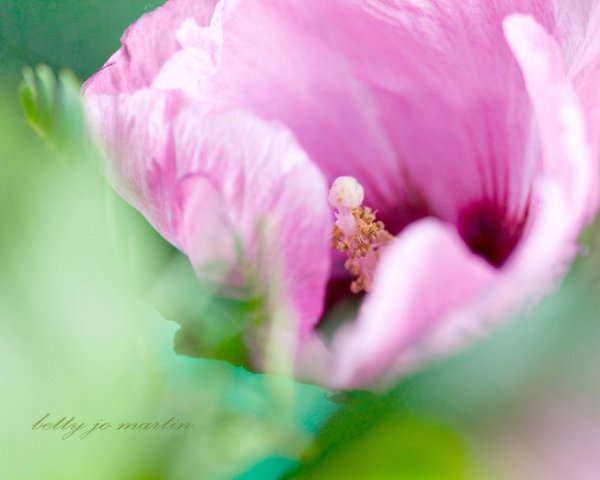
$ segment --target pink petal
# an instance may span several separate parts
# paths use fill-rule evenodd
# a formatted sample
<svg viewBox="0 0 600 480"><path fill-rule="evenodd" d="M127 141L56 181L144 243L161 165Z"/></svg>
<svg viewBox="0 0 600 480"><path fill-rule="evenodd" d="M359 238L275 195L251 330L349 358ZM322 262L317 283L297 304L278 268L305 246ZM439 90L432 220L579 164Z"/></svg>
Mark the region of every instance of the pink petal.
<svg viewBox="0 0 600 480"><path fill-rule="evenodd" d="M181 243L173 226L174 222L169 203L173 197L177 178L181 173L177 171L173 153L172 131L171 124L181 106L181 97L177 95L155 94L149 90L145 89L131 95L97 95L88 90L85 96L86 109L90 125L97 135L101 144L107 148L109 159L106 165L110 182L125 199L143 214L164 237L179 248Z"/></svg>
<svg viewBox="0 0 600 480"><path fill-rule="evenodd" d="M206 177L221 195L224 213L240 241L245 256L254 260L258 271L266 272L271 276L264 282L273 283L283 294L282 302L291 295L294 310L302 312L302 334L307 333L318 320L322 310L325 283L329 273L329 214L325 202L326 188L321 174L298 146L292 135L280 127L265 123L244 112L219 113L200 116L194 109L188 109L177 118L174 127L175 156L187 170ZM188 249L193 262L198 257L192 253L197 250L210 257L198 241L209 242L220 233L204 227L204 214L201 208L186 205L181 208L187 213L182 227L201 230L200 234L184 235L184 245L196 244Z"/></svg>
<svg viewBox="0 0 600 480"><path fill-rule="evenodd" d="M570 69L589 89L595 83L589 67L599 60L593 38L588 35L597 10L587 1L566 10L560 2L534 0L474 1L467 3L365 0L321 2L317 0L256 2L242 0L213 3L173 1L133 26L126 37L156 40L155 20L168 26L161 29L159 43L172 44L171 50L149 50L147 64L157 63L143 81L161 89L181 89L198 98L206 108L247 107L263 117L278 119L292 129L303 147L324 172L329 182L339 175L354 175L367 187L367 204L375 208L390 230L397 232L411 221L429 215L464 225L463 211L480 208L481 203L500 205L498 230L525 223L532 178L538 167L535 156L529 154L531 106L517 65L503 39L502 19L514 11L533 12L549 30L555 32L570 60ZM102 77L137 77L135 72L112 65ZM518 239L516 234L502 249L510 251Z"/></svg>
<svg viewBox="0 0 600 480"><path fill-rule="evenodd" d="M238 277L250 268L268 295L290 309L289 315L299 314L301 336L313 328L322 311L325 283L329 274L329 212L327 208L325 183L320 173L298 146L293 136L280 126L267 123L241 110L218 114L207 113L194 101L176 92L162 92L144 89L130 95L86 95L91 120L111 153L111 176L120 193L146 216L163 235L189 256L200 276L217 262L222 264Z"/></svg>
<svg viewBox="0 0 600 480"><path fill-rule="evenodd" d="M422 1L418 8L411 2L288 0L276 0L261 3L243 0L221 3L209 27L189 22L177 33L185 47L165 65L155 85L165 88L183 88L206 104L243 106L264 117L278 119L294 131L303 147L324 172L329 182L339 175L354 175L367 189L367 204L377 209L390 230L397 231L413 220L429 214L457 223L460 210L485 198L506 204L507 216L523 218L532 171L537 167L524 162L529 147L526 126L530 120L530 106L517 65L503 39L502 20L519 2L471 3L468 11L461 5ZM538 10L548 24L552 23L551 9L539 9L540 2L521 2L523 8Z"/></svg>
<svg viewBox="0 0 600 480"><path fill-rule="evenodd" d="M334 359L332 385L339 388L359 387L373 382L385 370L390 368L398 358L409 350L418 351L428 332L432 331L437 324L443 324L456 310L470 306L479 296L482 301L486 291L492 288L497 273L488 263L471 253L452 227L433 219L426 219L417 222L406 228L384 255L377 273L373 292L367 297L360 311L358 320L338 333L332 346Z"/></svg>
<svg viewBox="0 0 600 480"><path fill-rule="evenodd" d="M598 32L600 28L600 4L594 0L583 0L578 2L556 2L558 24L557 33L566 60L569 77L573 84L581 102L588 121L587 129L595 158L600 158L600 103L597 99L598 84L600 80L600 36Z"/></svg>
<svg viewBox="0 0 600 480"><path fill-rule="evenodd" d="M115 94L134 91L149 86L164 64L180 47L175 34L184 19L192 19L201 25L208 25L218 0L170 0L163 6L143 16L135 23L126 30L121 39L122 47L107 62L103 68L86 82L85 89L91 93L98 93Z"/></svg>
<svg viewBox="0 0 600 480"><path fill-rule="evenodd" d="M596 181L591 176L592 170L583 115L574 93L568 83L561 54L557 44L532 17L515 15L505 21L507 39L522 70L535 115L534 120L539 137L542 169L533 182L533 219L518 248L505 267L495 270L470 253L449 227L430 220L418 222L404 231L385 255L376 275L374 290L364 304L356 322L342 331L333 343L333 382L335 386L349 388L391 379L393 374L411 367L425 357L450 352L473 335L481 335L513 309L548 291L575 255L577 234L596 206L590 200ZM537 148L530 153L537 156Z"/></svg>
<svg viewBox="0 0 600 480"><path fill-rule="evenodd" d="M293 130L303 147L325 172L329 180L342 173L356 175L378 186L371 191L369 201L376 207L383 205L382 191L391 199L399 184L392 176L388 185L378 171L372 170L364 159L377 159L377 163L385 161L391 170L398 170L396 159L385 137L380 134L370 92L351 74L344 60L328 41L323 27L319 5L313 2L293 2L277 0L271 2L222 2L209 28L187 22L177 34L186 40L186 47L165 66L154 86L162 88L182 88L205 104L216 105L221 108L241 105L263 117L280 121ZM183 82L181 72L188 72L185 76L199 79L194 83ZM335 21L325 26L336 28ZM213 64L204 60L213 59Z"/></svg>
<svg viewBox="0 0 600 480"><path fill-rule="evenodd" d="M536 216L528 234L521 243L510 269L529 277L551 278L557 267L564 266L576 253L576 242L581 229L590 219L597 207L597 181L595 177L596 168L590 153L585 117L578 100L566 77L564 61L556 41L531 17L520 15L512 15L505 20L504 27L507 39L522 70L534 110L540 139L543 168L536 180L536 189L539 197Z"/></svg>

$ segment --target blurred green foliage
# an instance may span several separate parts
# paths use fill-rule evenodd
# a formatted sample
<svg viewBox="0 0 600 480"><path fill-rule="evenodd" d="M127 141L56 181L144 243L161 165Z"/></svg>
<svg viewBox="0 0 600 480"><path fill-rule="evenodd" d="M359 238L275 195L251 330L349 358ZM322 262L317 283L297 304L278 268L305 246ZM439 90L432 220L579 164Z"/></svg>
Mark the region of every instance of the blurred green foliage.
<svg viewBox="0 0 600 480"><path fill-rule="evenodd" d="M247 319L256 313L260 308L260 300L248 298L245 292L238 292L225 291L217 285L206 282L200 283L188 260L182 256L174 256L169 265L161 272L147 298L165 317L177 322L181 327L176 336L175 349L179 353L195 357L225 360L235 365L250 367L247 348L244 343L244 333L247 326Z"/></svg>
<svg viewBox="0 0 600 480"><path fill-rule="evenodd" d="M373 401L363 401L341 410L339 414L334 420L327 424L307 453L304 466L285 478L303 479L318 478L326 479L345 478L369 478L385 480L393 480L399 478L410 480L458 480L466 478L467 457L461 438L450 428L441 424L436 424L425 418L420 419L396 412L382 406L381 399Z"/></svg>
<svg viewBox="0 0 600 480"><path fill-rule="evenodd" d="M332 409L321 390L279 378L257 375L217 362L198 360L176 355L172 347L177 324L167 321L142 298L151 294L161 273L182 257L173 256L173 251L131 207L122 202L103 180L99 156L85 136L59 136L55 125L66 125L69 118L80 114L81 104L60 93L71 91L72 75L62 73L57 80L49 70L42 66L34 79L26 78L25 113L38 138L11 100L0 116L0 251L4 252L0 273L0 354L2 391L3 433L0 438L3 478L95 479L158 479L231 478L275 455L293 460L322 420ZM115 428L91 433L87 438L59 438L63 431L32 430L33 424L47 414L52 422L71 417L90 426L97 422L163 422L171 418L194 425L189 431L119 431ZM177 279L180 297L172 301L191 302L200 289L194 275Z"/></svg>
<svg viewBox="0 0 600 480"><path fill-rule="evenodd" d="M80 83L70 71L62 69L57 77L49 66L26 67L17 95L18 69L43 61L56 68L69 67L85 78L100 66L118 46L118 39L128 23L153 6L148 2L97 2L11 1L0 4L0 99L4 107L0 114L0 252L4 252L0 272L0 320L1 337L3 433L0 438L2 478L95 479L232 478L257 464L268 465L273 455L290 463L331 408L321 389L300 386L284 379L254 375L218 362L202 361L176 355L172 349L176 325L163 319L149 304L139 299L150 296L165 273L181 260L133 209L123 203L103 181L100 160L85 131L79 95ZM54 423L65 415L90 426L96 422L162 422L171 417L194 425L188 432L127 432L112 430L91 433L86 439L60 439L59 432L32 430L33 423L47 414ZM171 280L182 287L176 304L195 303L192 296L202 292L193 275ZM201 301L193 312L205 312ZM256 473L263 479L268 466Z"/></svg>
<svg viewBox="0 0 600 480"><path fill-rule="evenodd" d="M81 85L70 70L62 70L57 78L52 70L47 65L41 64L35 70L29 67L24 68L24 78L19 88L20 101L26 118L31 126L46 142L48 147L55 152L68 154L72 151L83 150L87 139L85 127L84 115L80 100L80 91Z"/></svg>

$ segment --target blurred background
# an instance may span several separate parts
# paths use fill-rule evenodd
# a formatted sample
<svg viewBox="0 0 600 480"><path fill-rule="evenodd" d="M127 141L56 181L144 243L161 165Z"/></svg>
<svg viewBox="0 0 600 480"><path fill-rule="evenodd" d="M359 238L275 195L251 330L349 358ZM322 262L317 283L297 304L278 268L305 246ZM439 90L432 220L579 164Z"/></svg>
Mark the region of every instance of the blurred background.
<svg viewBox="0 0 600 480"><path fill-rule="evenodd" d="M178 328L208 319L233 317L246 306L206 296L184 258L156 234L140 215L117 197L102 178L101 157L86 135L78 94L80 86L118 48L120 35L132 21L163 2L134 0L0 0L0 444L0 479L273 479L277 478L352 479L600 479L600 250L594 225L581 236L582 252L562 286L532 312L522 313L494 336L464 352L403 379L388 394L330 392L275 376L259 375L221 361L217 348L206 353L206 359L174 354L173 344ZM149 429L141 425L170 421L188 429ZM138 423L137 430L117 429L120 422ZM83 436L97 424L111 424ZM225 334L211 331L217 342Z"/></svg>

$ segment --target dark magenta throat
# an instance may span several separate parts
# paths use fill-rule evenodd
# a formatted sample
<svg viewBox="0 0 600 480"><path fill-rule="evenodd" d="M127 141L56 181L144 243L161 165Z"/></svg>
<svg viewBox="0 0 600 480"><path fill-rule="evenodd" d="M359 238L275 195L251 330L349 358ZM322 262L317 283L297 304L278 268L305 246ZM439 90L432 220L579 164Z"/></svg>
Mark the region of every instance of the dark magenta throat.
<svg viewBox="0 0 600 480"><path fill-rule="evenodd" d="M483 201L471 205L461 211L458 218L457 227L459 235L472 251L486 260L494 267L499 268L503 266L521 239L528 217L527 211L518 218L512 218L506 213L506 208L490 201Z"/></svg>

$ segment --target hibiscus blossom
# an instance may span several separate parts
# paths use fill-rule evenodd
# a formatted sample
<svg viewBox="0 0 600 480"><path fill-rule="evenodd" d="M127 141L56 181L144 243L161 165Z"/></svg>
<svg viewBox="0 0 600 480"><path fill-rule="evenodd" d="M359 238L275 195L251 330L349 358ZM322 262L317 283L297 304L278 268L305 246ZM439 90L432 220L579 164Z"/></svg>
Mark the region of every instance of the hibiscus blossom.
<svg viewBox="0 0 600 480"><path fill-rule="evenodd" d="M484 334L513 311L536 300L554 286L577 253L577 236L596 209L596 164L600 135L600 34L600 7L591 1L309 0L220 0L171 0L130 27L122 38L122 47L84 87L91 124L109 150L111 179L121 194L145 215L160 233L188 256L200 276L213 275L218 263L218 282L229 285L256 285L267 300L266 316L291 318L295 326L266 319L248 326L247 341L256 365L263 366L264 325L272 325L269 339L293 348L298 375L338 388L362 387L388 381L431 355L447 353ZM359 310L324 341L319 334L324 316L340 296L362 295Z"/></svg>

